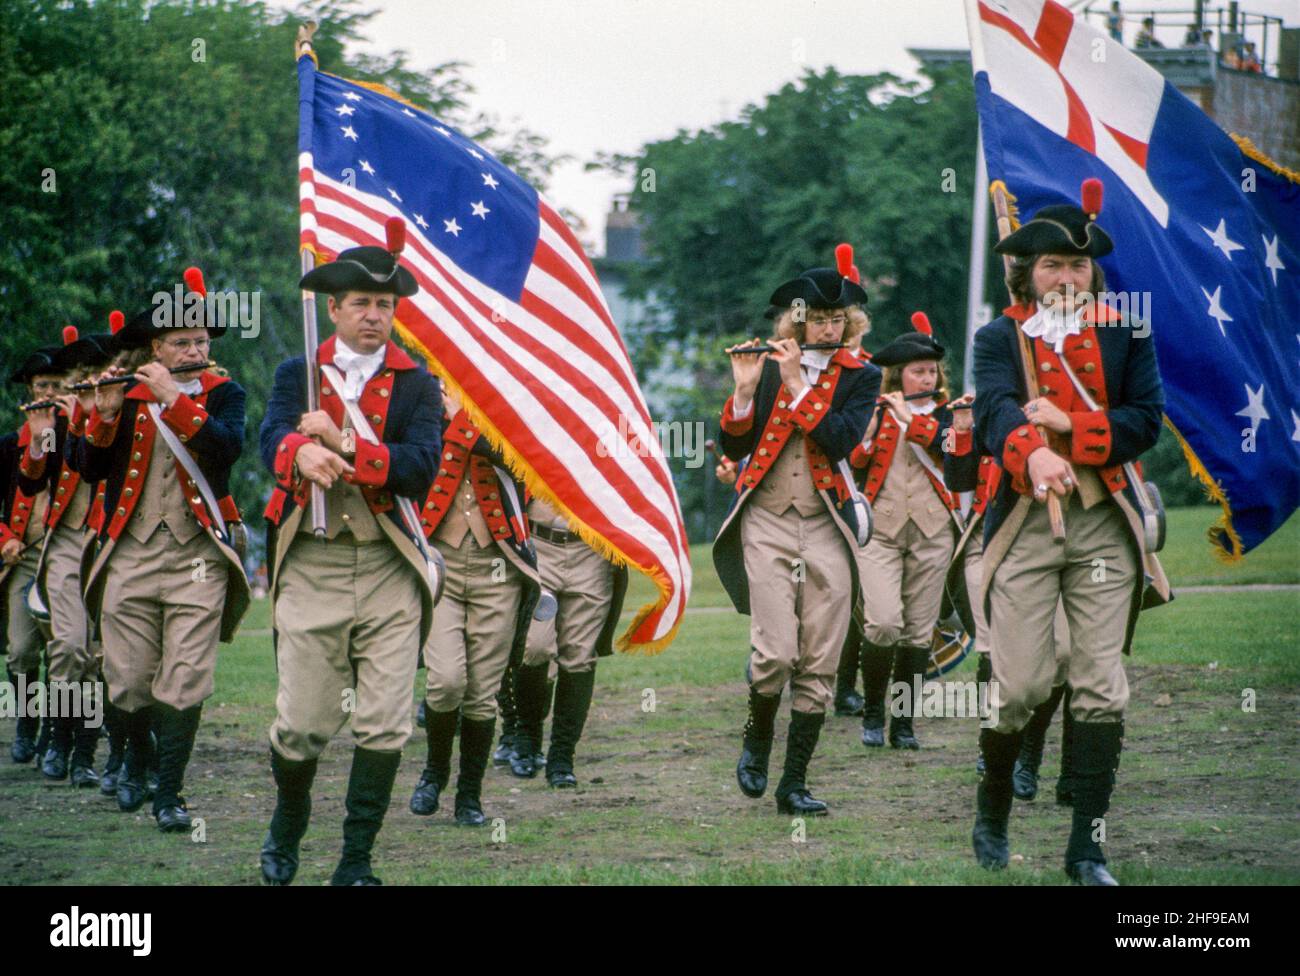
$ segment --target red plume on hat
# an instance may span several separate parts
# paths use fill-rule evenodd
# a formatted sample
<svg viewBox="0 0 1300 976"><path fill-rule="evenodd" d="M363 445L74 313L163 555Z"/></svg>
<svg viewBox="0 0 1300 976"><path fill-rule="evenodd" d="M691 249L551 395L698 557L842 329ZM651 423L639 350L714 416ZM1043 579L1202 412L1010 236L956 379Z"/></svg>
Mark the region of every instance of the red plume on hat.
<svg viewBox="0 0 1300 976"><path fill-rule="evenodd" d="M65 325L62 330L62 339L65 346L70 345L78 340L79 336L77 328L71 325Z"/></svg>
<svg viewBox="0 0 1300 976"><path fill-rule="evenodd" d="M854 263L854 250L851 244L841 243L835 249L837 271L844 277L856 284L860 284L860 274Z"/></svg>
<svg viewBox="0 0 1300 976"><path fill-rule="evenodd" d="M124 326L125 322L124 313L119 310L112 310L109 316L110 330L111 334L115 335L119 333Z"/></svg>
<svg viewBox="0 0 1300 976"><path fill-rule="evenodd" d="M202 272L198 267L192 266L185 269L183 276L185 283L190 290L197 293L201 296L206 297L206 289Z"/></svg>
<svg viewBox="0 0 1300 976"><path fill-rule="evenodd" d="M928 336L933 336L933 331L932 326L928 317L923 311L917 311L911 314L911 323L916 331Z"/></svg>
<svg viewBox="0 0 1300 976"><path fill-rule="evenodd" d="M406 237L406 225L404 219L399 216L387 218L385 225L386 235L386 249L396 260L404 248Z"/></svg>
<svg viewBox="0 0 1300 976"><path fill-rule="evenodd" d="M1090 220L1096 220L1102 209L1104 190L1101 180L1096 178L1088 178L1083 181L1081 187L1081 207L1088 215Z"/></svg>

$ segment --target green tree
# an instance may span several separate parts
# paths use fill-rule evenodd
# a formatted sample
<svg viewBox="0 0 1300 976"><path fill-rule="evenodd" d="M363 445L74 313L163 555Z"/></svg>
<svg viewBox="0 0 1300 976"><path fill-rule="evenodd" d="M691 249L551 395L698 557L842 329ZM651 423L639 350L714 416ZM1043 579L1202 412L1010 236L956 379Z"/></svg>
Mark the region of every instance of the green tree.
<svg viewBox="0 0 1300 976"><path fill-rule="evenodd" d="M105 331L110 309L134 313L158 287L170 287L190 263L202 267L211 289L260 293L261 330L255 342L224 337L213 354L249 391L249 447L234 479L236 499L249 521L256 523L270 482L255 454L256 433L276 363L301 350L297 236L297 84L292 52L298 24L309 18L321 24L314 42L322 67L338 74L384 84L488 146L521 174L543 188L554 162L541 138L527 130L501 131L494 117L469 109L470 87L457 61L418 71L404 54L349 56L373 14L353 0L306 4L289 15L260 3L187 0L26 0L0 4L0 241L0 362L8 366L36 345L57 342L61 325L71 323L85 332ZM11 424L18 392L12 385L0 394Z"/></svg>

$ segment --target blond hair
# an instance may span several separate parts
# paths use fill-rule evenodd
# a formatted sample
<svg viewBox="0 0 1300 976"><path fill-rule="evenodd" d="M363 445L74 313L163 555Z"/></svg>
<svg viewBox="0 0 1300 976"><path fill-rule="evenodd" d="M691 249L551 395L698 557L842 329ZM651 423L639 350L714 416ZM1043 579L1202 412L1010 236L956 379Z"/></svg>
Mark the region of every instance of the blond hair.
<svg viewBox="0 0 1300 976"><path fill-rule="evenodd" d="M910 363L905 363L900 365L884 367L881 388L881 393L902 392L902 372ZM942 361L936 361L938 369L936 389L935 387L936 397L946 400L950 398L947 375ZM923 360L914 360L911 362L917 362Z"/></svg>

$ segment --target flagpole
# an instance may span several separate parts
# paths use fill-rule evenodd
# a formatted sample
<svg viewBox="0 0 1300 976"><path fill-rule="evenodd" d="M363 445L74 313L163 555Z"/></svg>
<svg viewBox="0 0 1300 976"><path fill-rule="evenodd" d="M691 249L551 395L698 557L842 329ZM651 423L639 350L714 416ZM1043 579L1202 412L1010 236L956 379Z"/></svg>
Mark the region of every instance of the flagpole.
<svg viewBox="0 0 1300 976"><path fill-rule="evenodd" d="M980 320L983 312L989 220L988 175L983 148L982 129L977 120L977 149L971 236L969 254L968 288L963 381L962 392L969 393L974 390L973 346L975 333L982 324Z"/></svg>
<svg viewBox="0 0 1300 976"><path fill-rule="evenodd" d="M307 411L313 412L319 409L319 391L317 377L317 353L319 341L318 336L315 292L302 290L303 330L305 357ZM318 538L323 538L327 531L327 515L324 489L313 481L310 491L313 533ZM312 40L317 25L313 20L299 26L295 46L295 65L302 57L313 55ZM315 267L315 253L309 248L300 248L301 271L304 276Z"/></svg>

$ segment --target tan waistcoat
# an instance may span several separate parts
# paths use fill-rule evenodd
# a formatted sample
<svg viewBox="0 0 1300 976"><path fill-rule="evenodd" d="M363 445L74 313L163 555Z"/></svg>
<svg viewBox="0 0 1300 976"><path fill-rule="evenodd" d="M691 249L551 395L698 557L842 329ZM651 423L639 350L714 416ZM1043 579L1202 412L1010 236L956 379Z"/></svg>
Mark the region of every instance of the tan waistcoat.
<svg viewBox="0 0 1300 976"><path fill-rule="evenodd" d="M826 513L826 509L813 485L805 443L805 437L800 434L791 434L777 458L754 492L753 503L776 515L783 515L791 505L804 518Z"/></svg>
<svg viewBox="0 0 1300 976"><path fill-rule="evenodd" d="M342 532L358 543L370 543L382 541L384 534L359 487L339 479L325 492L326 524L325 537L330 540L337 540ZM299 534L313 534L312 504L309 500L298 530Z"/></svg>
<svg viewBox="0 0 1300 976"><path fill-rule="evenodd" d="M872 509L875 529L890 538L898 538L909 519L914 522L926 538L931 538L951 522L951 515L936 493L923 465L914 452L910 441L902 440L898 445L883 484L877 495Z"/></svg>
<svg viewBox="0 0 1300 976"><path fill-rule="evenodd" d="M467 533L472 533L474 539L480 548L487 548L492 545L493 540L481 511L470 480L471 465L467 464L448 510L434 534L434 538L453 548L460 548Z"/></svg>
<svg viewBox="0 0 1300 976"><path fill-rule="evenodd" d="M149 540L160 524L166 524L173 537L180 543L188 542L202 531L186 501L185 488L198 494L187 478L184 487L179 480L173 453L160 443L155 449L140 490L141 496L127 525L127 530L136 541L143 544ZM131 487L123 487L123 493L131 491Z"/></svg>

